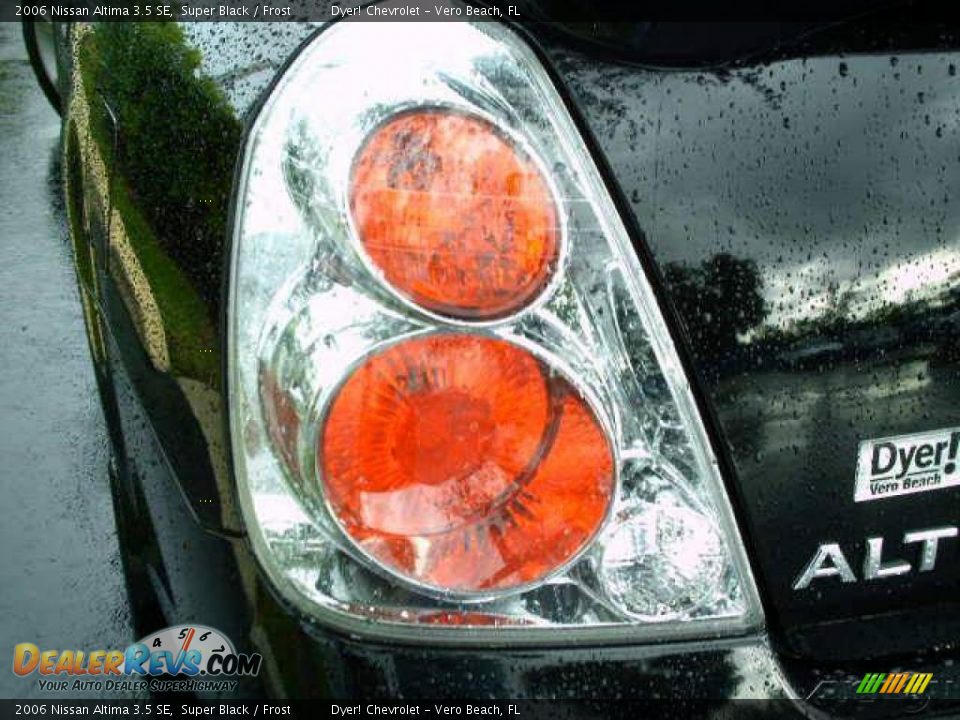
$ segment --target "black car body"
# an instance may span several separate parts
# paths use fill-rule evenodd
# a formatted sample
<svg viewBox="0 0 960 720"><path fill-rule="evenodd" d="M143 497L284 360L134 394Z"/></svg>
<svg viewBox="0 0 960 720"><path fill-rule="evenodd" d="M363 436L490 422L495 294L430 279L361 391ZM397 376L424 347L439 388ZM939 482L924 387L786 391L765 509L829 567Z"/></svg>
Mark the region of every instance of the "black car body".
<svg viewBox="0 0 960 720"><path fill-rule="evenodd" d="M247 142L259 112L298 57L327 31L309 23L74 23L58 25L59 93L63 107L63 176L82 301L112 448L111 479L135 616L142 634L188 619L217 626L244 648L264 655L263 686L278 696L642 698L806 698L826 682L846 683L867 673L900 670L948 674L960 621L956 487L854 503L859 446L865 440L949 429L958 425L960 296L960 78L960 35L947 25L896 23L882 13L840 23L519 23L512 26L555 83L605 184L654 292L712 447L756 586L764 617L739 634L532 641L392 638L312 618L274 588L254 555L236 497L227 372L231 245ZM822 546L838 547L851 572L801 579ZM933 562L921 570L920 541L904 542L905 533L944 528ZM897 714L904 706L878 703L871 712ZM546 2L525 9L551 17Z"/></svg>

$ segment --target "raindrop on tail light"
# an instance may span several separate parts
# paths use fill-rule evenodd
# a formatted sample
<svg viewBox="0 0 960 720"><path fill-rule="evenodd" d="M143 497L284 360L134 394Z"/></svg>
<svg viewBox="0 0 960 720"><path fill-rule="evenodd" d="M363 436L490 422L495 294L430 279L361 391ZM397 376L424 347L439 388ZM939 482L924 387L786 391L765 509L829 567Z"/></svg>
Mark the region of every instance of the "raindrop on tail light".
<svg viewBox="0 0 960 720"><path fill-rule="evenodd" d="M521 310L541 294L556 270L561 242L557 209L547 181L533 158L485 119L448 110L428 109L405 112L385 122L370 134L356 156L351 176L350 207L362 250L390 286L409 301L435 314L466 320L498 319Z"/></svg>

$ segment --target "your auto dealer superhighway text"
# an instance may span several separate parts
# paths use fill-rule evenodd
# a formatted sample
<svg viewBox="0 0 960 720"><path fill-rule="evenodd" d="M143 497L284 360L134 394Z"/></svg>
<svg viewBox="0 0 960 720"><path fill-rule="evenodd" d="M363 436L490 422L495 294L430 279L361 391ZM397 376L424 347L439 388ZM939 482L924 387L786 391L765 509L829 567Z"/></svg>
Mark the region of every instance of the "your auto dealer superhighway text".
<svg viewBox="0 0 960 720"><path fill-rule="evenodd" d="M467 716L501 716L505 715L520 716L516 705L480 704L461 703L456 705L434 704L429 706L411 705L380 705L371 703L364 705L347 705L331 704L331 715L335 717L346 716L387 715L417 715L454 716L458 715Z"/></svg>

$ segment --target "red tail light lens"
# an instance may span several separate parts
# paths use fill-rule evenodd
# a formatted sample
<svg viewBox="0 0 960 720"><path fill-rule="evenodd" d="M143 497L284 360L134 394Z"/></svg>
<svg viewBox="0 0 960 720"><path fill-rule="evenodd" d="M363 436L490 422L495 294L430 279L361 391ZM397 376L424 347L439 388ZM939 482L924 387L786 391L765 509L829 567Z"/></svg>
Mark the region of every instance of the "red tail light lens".
<svg viewBox="0 0 960 720"><path fill-rule="evenodd" d="M472 593L510 589L540 580L570 561L594 535L604 520L614 492L613 450L594 413L572 386L528 351L505 341L484 336L443 334L402 341L365 360L342 385L332 401L320 438L321 477L324 493L347 535L377 562L412 581L444 590Z"/></svg>
<svg viewBox="0 0 960 720"><path fill-rule="evenodd" d="M441 315L470 320L500 318L522 309L544 289L556 267L560 245L559 219L552 192L535 162L493 125L481 118L445 110L427 109L397 115L371 133L357 155L353 169L350 204L360 243L368 256L394 290L426 309Z"/></svg>

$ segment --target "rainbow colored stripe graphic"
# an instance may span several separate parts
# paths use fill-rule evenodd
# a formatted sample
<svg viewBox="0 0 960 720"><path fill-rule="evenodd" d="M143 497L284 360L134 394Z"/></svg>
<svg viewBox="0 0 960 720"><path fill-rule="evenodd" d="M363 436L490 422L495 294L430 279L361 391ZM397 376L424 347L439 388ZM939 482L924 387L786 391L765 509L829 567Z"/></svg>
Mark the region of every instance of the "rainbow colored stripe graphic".
<svg viewBox="0 0 960 720"><path fill-rule="evenodd" d="M898 673L869 673L865 675L856 690L857 694L920 694L924 693L932 677L932 673L923 673L902 672Z"/></svg>

